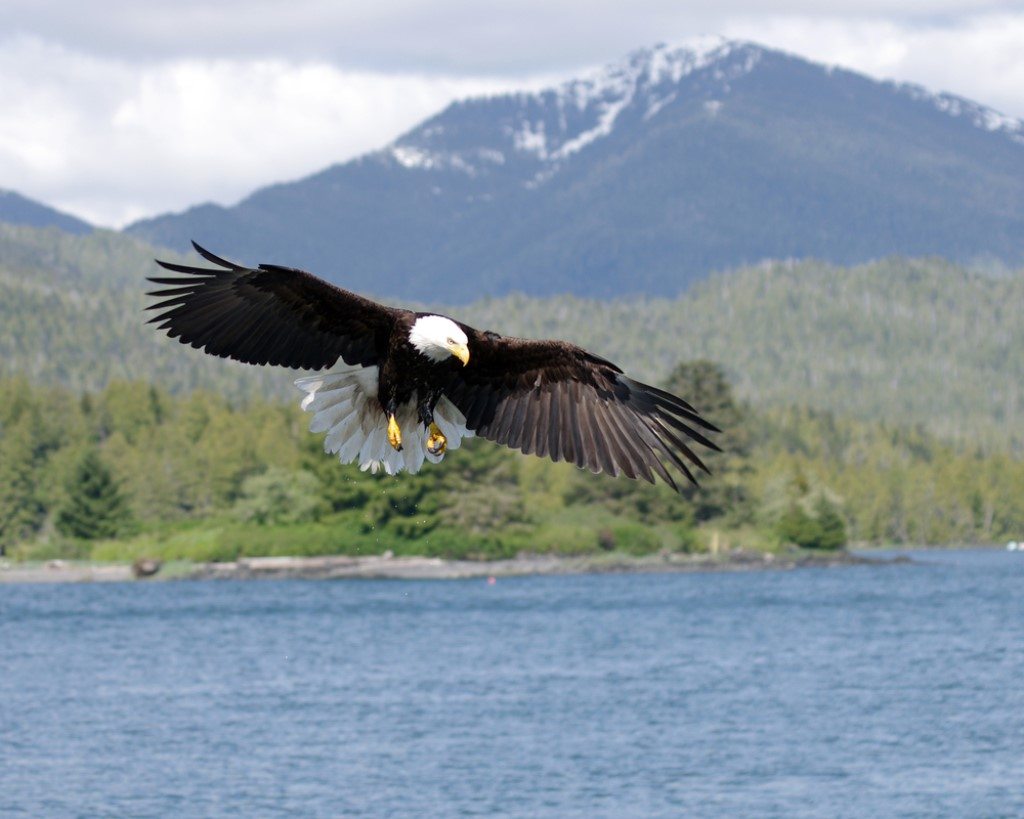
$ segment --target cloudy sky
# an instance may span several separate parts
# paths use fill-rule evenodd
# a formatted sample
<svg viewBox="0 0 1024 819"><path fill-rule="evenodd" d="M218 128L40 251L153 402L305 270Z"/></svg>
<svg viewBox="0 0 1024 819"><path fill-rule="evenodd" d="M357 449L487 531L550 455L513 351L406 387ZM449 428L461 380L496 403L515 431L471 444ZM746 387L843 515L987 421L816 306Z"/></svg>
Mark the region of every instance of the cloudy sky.
<svg viewBox="0 0 1024 819"><path fill-rule="evenodd" d="M711 34L751 40L883 78L905 80L972 98L1013 116L1024 117L1024 0L720 0L715 4L694 0L525 0L482 4L476 0L288 0L221 0L215 3L196 0L1 0L0 5L0 188L11 188L102 225L119 226L137 218L209 200L229 204L265 183L298 177L379 147L456 97L546 85L646 45Z"/></svg>

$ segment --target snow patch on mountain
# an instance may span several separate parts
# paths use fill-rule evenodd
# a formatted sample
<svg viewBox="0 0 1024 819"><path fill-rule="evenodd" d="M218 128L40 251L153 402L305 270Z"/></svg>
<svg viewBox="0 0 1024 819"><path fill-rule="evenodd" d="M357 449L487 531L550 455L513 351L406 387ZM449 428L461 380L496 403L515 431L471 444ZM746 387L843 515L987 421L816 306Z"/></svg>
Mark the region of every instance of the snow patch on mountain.
<svg viewBox="0 0 1024 819"><path fill-rule="evenodd" d="M624 108L632 102L633 94L635 89L627 89L621 98L600 104L599 109L598 121L596 126L579 134L575 137L566 141L550 155L551 159L562 159L580 150L594 141L611 133L616 119Z"/></svg>
<svg viewBox="0 0 1024 819"><path fill-rule="evenodd" d="M728 83L753 70L763 53L760 47L713 36L671 45L661 44L631 53L625 59L594 70L548 90L531 93L524 92L490 99L487 103L499 109L488 135L473 127L472 134L461 134L459 118L449 117L446 127L432 121L397 140L377 156L382 160L412 170L439 172L453 170L472 175L496 173L504 165L507 173L518 174L519 182L533 188L552 176L562 164L592 144L612 134L627 112L648 121L681 97L679 83L699 70L710 69L709 80L717 85L716 96L728 95ZM451 151L450 145L470 139L476 147Z"/></svg>
<svg viewBox="0 0 1024 819"><path fill-rule="evenodd" d="M422 168L429 169L437 166L437 162L433 156L427 152L411 145L396 145L391 148L391 154L396 161L405 168Z"/></svg>
<svg viewBox="0 0 1024 819"><path fill-rule="evenodd" d="M405 168L423 170L455 170L471 177L476 176L482 165L502 165L506 162L504 153L498 150L481 148L463 152L447 151L431 151L407 142L393 144L382 153L385 161L390 159Z"/></svg>
<svg viewBox="0 0 1024 819"><path fill-rule="evenodd" d="M925 102L951 117L967 119L973 126L987 131L1001 133L1018 143L1024 144L1024 121L1004 114L981 104L947 93L933 93L918 85L902 84L895 87L915 100Z"/></svg>
<svg viewBox="0 0 1024 819"><path fill-rule="evenodd" d="M512 134L514 148L518 151L534 154L543 159L547 159L547 140L545 130L545 124L542 119L535 122L523 122L520 128Z"/></svg>
<svg viewBox="0 0 1024 819"><path fill-rule="evenodd" d="M649 103L643 117L645 121L651 119L667 105L674 101L678 95L675 91L663 97L652 99Z"/></svg>
<svg viewBox="0 0 1024 819"><path fill-rule="evenodd" d="M545 161L563 160L598 140L611 134L620 116L635 102L642 103L645 110L642 118L649 119L677 98L674 88L685 77L716 63L715 80L728 82L752 71L759 61L761 52L757 47L746 47L743 61L728 63L727 58L745 45L718 37L708 37L678 45L661 44L632 53L624 61L610 64L540 95L548 107L553 106L559 113L557 120L559 134L551 134L535 121L524 118L512 137L517 150L528 152ZM574 120L582 119L583 123L575 132L565 112L575 113Z"/></svg>

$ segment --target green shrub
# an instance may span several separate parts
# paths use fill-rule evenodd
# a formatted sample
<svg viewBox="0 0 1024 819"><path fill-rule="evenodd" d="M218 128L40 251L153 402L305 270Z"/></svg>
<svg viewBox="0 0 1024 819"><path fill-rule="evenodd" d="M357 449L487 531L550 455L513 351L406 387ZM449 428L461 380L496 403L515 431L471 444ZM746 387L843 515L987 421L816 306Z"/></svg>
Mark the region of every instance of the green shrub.
<svg viewBox="0 0 1024 819"><path fill-rule="evenodd" d="M542 523L526 538L527 550L541 553L574 554L585 554L599 551L601 546L598 534L599 530L585 524L558 520Z"/></svg>
<svg viewBox="0 0 1024 819"><path fill-rule="evenodd" d="M783 514L777 523L777 531L780 538L803 548L833 550L845 546L847 539L845 523L835 507L825 495L820 495L812 507L813 514L808 514L799 503L792 503Z"/></svg>
<svg viewBox="0 0 1024 819"><path fill-rule="evenodd" d="M617 550L639 556L653 553L662 548L662 541L657 532L648 527L631 523L613 525L612 530Z"/></svg>
<svg viewBox="0 0 1024 819"><path fill-rule="evenodd" d="M386 548L379 545L374 537L365 535L351 518L333 518L328 522L283 526L263 527L255 526L233 527L225 533L225 538L237 548L240 555L249 557L264 556L316 556L350 554L354 555L379 553Z"/></svg>
<svg viewBox="0 0 1024 819"><path fill-rule="evenodd" d="M275 467L271 467L261 474L251 476L245 479L241 487L241 496L235 504L235 515L240 521L261 524L278 524L301 523L318 520L327 510L329 506L322 496L320 481L310 472L302 470L291 471Z"/></svg>
<svg viewBox="0 0 1024 819"><path fill-rule="evenodd" d="M489 560L508 559L514 557L520 549L520 544L513 539L496 536L471 536L461 531L442 527L438 527L421 539L414 541L397 541L394 550L396 555L423 555L447 559L468 560Z"/></svg>
<svg viewBox="0 0 1024 819"><path fill-rule="evenodd" d="M103 562L113 561L131 562L139 558L156 558L162 560L185 560L195 562L222 562L235 560L238 555L237 547L223 538L224 526L198 526L194 525L168 532L160 533L149 532L127 540L105 540L93 544L89 557L93 560Z"/></svg>

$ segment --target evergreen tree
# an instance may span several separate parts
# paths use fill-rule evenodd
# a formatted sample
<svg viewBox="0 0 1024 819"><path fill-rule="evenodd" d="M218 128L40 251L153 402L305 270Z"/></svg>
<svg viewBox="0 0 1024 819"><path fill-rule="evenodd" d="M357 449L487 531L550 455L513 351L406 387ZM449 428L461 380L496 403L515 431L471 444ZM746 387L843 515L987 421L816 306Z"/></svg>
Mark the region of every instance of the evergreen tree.
<svg viewBox="0 0 1024 819"><path fill-rule="evenodd" d="M817 522L806 513L798 503L792 502L777 523L777 532L783 541L805 548L812 548L815 544L819 534Z"/></svg>
<svg viewBox="0 0 1024 819"><path fill-rule="evenodd" d="M815 503L814 508L818 534L814 548L833 550L845 547L847 540L847 536L845 523L835 506L825 495L821 494Z"/></svg>
<svg viewBox="0 0 1024 819"><path fill-rule="evenodd" d="M29 423L20 423L7 430L5 435L0 441L0 554L4 553L7 547L27 538L35 532L43 517L43 509L35 491L35 461Z"/></svg>
<svg viewBox="0 0 1024 819"><path fill-rule="evenodd" d="M67 498L57 514L56 525L61 533L71 537L90 539L114 537L127 529L130 523L130 515L124 495L94 448L88 448L78 462L67 485Z"/></svg>
<svg viewBox="0 0 1024 819"><path fill-rule="evenodd" d="M677 364L666 384L665 388L686 400L708 420L724 432L720 435L710 434L722 451L717 453L694 447L712 474L695 471L701 487L681 486L683 495L692 506L694 519L699 522L725 516L744 523L753 512L747 479L751 470L750 462L751 438L747 413L735 400L729 380L721 364L708 360L696 360ZM698 431L706 433L701 427Z"/></svg>
<svg viewBox="0 0 1024 819"><path fill-rule="evenodd" d="M813 514L808 514L799 502L793 501L778 521L777 532L782 539L804 548L813 549L835 550L845 546L847 539L845 523L835 506L824 494L819 494L812 507Z"/></svg>

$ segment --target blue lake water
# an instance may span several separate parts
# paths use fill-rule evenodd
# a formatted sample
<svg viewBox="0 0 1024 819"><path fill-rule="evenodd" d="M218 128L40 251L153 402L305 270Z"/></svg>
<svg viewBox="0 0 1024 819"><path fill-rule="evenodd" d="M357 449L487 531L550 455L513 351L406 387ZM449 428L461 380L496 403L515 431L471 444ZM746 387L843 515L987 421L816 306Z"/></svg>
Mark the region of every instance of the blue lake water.
<svg viewBox="0 0 1024 819"><path fill-rule="evenodd" d="M1024 816L1024 553L960 551L917 554L913 565L743 573L526 578L483 581L187 582L62 586L0 586L0 815L51 816L680 816Z"/></svg>

